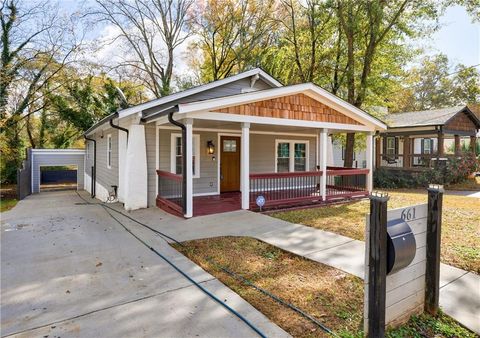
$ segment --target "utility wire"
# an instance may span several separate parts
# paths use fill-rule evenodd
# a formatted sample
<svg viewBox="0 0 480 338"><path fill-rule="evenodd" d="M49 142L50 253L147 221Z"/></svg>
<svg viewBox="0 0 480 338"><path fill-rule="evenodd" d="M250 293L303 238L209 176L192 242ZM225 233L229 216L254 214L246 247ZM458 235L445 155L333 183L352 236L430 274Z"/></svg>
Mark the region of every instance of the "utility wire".
<svg viewBox="0 0 480 338"><path fill-rule="evenodd" d="M77 192L76 192L79 197L88 205L98 205L102 207L106 211L108 215L116 221L120 226L141 243L161 258L188 280L211 298L226 309L237 317L246 324L253 330L262 338L266 338L266 335L241 314L225 303L208 290L182 270L176 265L166 257L135 234L117 218L107 209L117 212L126 217L130 219L135 221L140 224L141 223L117 210L103 203L91 203L86 200ZM153 229L147 226L151 230Z"/></svg>
<svg viewBox="0 0 480 338"><path fill-rule="evenodd" d="M205 260L217 268L221 270L240 282L251 287L272 299L282 305L287 307L296 312L308 320L319 326L322 330L335 337L337 336L334 332L312 316L301 309L270 292L256 285L251 281L246 278L215 262L211 258L202 256ZM103 203L92 203L87 201L77 192L76 192L78 196L88 204L98 204L113 211L150 230L160 236L168 239L185 248L186 247L183 243L172 237L141 222L134 218ZM122 224L121 224L125 229L143 243L141 239L136 236ZM113 218L120 223L107 209L104 210ZM144 244L152 250L155 250L147 244ZM181 271L179 271L183 275L185 274ZM190 280L194 283L194 281L187 277Z"/></svg>

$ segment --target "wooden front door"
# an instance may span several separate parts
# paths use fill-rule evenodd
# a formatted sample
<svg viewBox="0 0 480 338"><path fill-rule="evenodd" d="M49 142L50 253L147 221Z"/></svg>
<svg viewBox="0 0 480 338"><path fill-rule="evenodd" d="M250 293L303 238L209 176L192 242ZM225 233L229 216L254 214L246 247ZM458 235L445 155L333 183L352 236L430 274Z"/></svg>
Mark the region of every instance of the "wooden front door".
<svg viewBox="0 0 480 338"><path fill-rule="evenodd" d="M240 191L240 137L228 136L221 136L220 149L220 192L225 192Z"/></svg>

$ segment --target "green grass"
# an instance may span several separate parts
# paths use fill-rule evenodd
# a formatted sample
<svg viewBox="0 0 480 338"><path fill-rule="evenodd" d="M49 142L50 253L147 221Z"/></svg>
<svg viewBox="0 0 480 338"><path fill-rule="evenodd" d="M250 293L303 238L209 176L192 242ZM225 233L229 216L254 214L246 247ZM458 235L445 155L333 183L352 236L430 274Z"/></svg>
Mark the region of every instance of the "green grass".
<svg viewBox="0 0 480 338"><path fill-rule="evenodd" d="M2 198L0 201L0 212L4 212L14 208L18 201L15 199L6 198Z"/></svg>

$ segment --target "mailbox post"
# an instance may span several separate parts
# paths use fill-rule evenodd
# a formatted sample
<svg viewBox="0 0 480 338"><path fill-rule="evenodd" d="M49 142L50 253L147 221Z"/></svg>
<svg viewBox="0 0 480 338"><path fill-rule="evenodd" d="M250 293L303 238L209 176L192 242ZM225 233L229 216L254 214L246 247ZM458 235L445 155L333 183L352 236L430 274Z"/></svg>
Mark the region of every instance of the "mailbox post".
<svg viewBox="0 0 480 338"><path fill-rule="evenodd" d="M368 337L380 338L385 336L386 295L386 285L387 263L386 253L387 249L387 202L389 198L387 194L377 194L370 195L370 216L369 247L368 262L369 266L368 305Z"/></svg>
<svg viewBox="0 0 480 338"><path fill-rule="evenodd" d="M440 264L441 223L444 190L442 186L436 185L431 185L428 189L428 203L427 226L427 233L426 237L427 245L427 253L426 258L427 262L425 296L425 311L433 315L437 314L439 307L439 286Z"/></svg>

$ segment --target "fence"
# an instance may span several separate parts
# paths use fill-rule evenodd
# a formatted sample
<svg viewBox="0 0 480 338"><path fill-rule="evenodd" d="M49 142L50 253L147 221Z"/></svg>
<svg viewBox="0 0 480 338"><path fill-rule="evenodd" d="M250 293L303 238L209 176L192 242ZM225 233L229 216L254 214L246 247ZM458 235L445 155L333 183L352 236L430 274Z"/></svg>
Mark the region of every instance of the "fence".
<svg viewBox="0 0 480 338"><path fill-rule="evenodd" d="M158 186L157 205L162 208L166 208L167 209L183 216L183 186L182 175L173 174L165 171L157 170L158 182Z"/></svg>
<svg viewBox="0 0 480 338"><path fill-rule="evenodd" d="M17 199L21 200L32 193L31 188L31 157L32 155L31 148L26 149L26 159L22 163L21 168L17 168Z"/></svg>

